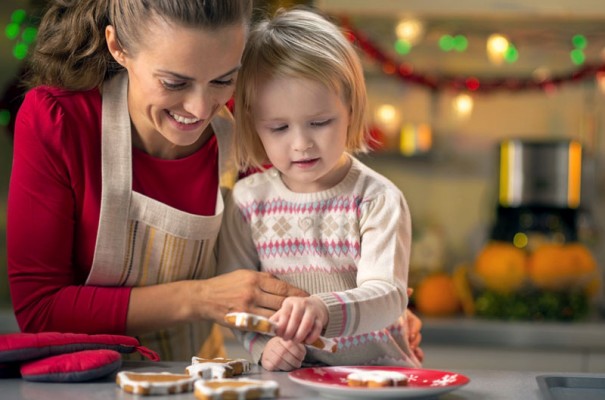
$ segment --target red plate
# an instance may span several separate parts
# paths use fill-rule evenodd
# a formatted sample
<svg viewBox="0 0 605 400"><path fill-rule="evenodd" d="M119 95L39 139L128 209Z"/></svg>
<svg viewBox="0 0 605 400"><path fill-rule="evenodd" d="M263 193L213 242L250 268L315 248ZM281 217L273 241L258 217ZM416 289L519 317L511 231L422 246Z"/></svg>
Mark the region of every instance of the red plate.
<svg viewBox="0 0 605 400"><path fill-rule="evenodd" d="M323 367L298 369L287 374L290 379L302 385L307 386L327 397L366 398L412 398L436 396L463 386L470 382L469 378L458 373L435 370L385 366L351 366L349 367ZM409 382L407 386L401 387L375 388L359 388L347 386L347 374L360 371L390 371L399 372L408 376Z"/></svg>

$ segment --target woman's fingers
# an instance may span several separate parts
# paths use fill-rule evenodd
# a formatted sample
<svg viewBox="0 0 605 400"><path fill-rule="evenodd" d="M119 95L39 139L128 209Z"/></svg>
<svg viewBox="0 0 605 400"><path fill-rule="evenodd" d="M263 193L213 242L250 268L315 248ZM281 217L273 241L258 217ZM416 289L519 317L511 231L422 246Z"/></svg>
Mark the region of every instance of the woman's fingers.
<svg viewBox="0 0 605 400"><path fill-rule="evenodd" d="M309 295L308 293L303 290L289 284L276 278L269 274L264 272L260 272L258 277L259 281L258 287L264 292L278 296L283 297L297 296L298 297L305 297Z"/></svg>

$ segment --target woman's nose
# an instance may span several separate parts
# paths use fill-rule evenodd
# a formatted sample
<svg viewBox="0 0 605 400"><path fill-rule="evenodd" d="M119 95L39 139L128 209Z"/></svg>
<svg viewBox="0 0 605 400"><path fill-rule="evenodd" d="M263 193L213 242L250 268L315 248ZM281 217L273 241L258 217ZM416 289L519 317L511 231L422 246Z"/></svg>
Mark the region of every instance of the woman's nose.
<svg viewBox="0 0 605 400"><path fill-rule="evenodd" d="M213 111L216 107L215 101L214 101L212 96L207 91L203 90L197 90L190 93L186 98L183 106L186 111L196 117L196 118L204 120L210 118L212 115Z"/></svg>

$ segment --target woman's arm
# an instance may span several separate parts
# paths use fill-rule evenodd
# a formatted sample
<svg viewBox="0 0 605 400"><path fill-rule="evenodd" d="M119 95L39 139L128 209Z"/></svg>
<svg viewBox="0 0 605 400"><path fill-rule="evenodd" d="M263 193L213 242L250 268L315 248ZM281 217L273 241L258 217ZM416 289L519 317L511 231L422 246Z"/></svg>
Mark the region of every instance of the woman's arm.
<svg viewBox="0 0 605 400"><path fill-rule="evenodd" d="M289 296L300 296L306 293L277 279L266 273L247 270L238 270L206 280L184 281L152 286L133 288L128 313L128 334L135 334L156 330L167 325L203 319L211 319L223 324L223 318L226 313L234 311L242 311L261 315L269 317L274 311L278 309L285 298Z"/></svg>
<svg viewBox="0 0 605 400"><path fill-rule="evenodd" d="M85 276L75 245L90 233L78 230L76 221L81 218L82 211L80 194L85 192L85 182L82 178L88 165L82 165L87 156L80 145L94 142L94 129L99 129L100 119L100 97L92 92L84 96L72 96L63 92L57 96L48 89L34 89L28 93L17 117L13 153L13 163L8 200L7 239L9 283L15 313L21 329L26 332L51 331L97 333L124 333L130 288L82 287Z"/></svg>

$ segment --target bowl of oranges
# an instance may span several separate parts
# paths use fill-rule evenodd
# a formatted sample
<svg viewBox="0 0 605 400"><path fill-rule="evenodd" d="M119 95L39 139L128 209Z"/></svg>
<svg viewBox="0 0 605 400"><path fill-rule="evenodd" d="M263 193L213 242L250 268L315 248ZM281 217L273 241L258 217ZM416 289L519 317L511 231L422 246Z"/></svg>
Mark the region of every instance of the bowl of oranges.
<svg viewBox="0 0 605 400"><path fill-rule="evenodd" d="M590 314L592 304L601 289L601 272L590 250L583 244L578 242L558 243L542 243L532 248L519 248L508 242L500 241L489 241L482 248L471 263L457 266L451 274L443 271L425 277L417 286L413 299L415 305L420 313L430 316L444 316L453 315L462 311L467 315L495 319L518 320L547 320L570 321L583 319Z"/></svg>
<svg viewBox="0 0 605 400"><path fill-rule="evenodd" d="M530 249L515 247L512 243L495 241L490 241L481 249L468 272L468 277L474 301L475 315L488 318L531 320L576 320L584 318L589 314L591 301L597 294L600 289L601 277L597 264L590 250L583 244L578 242L556 243L544 242Z"/></svg>

